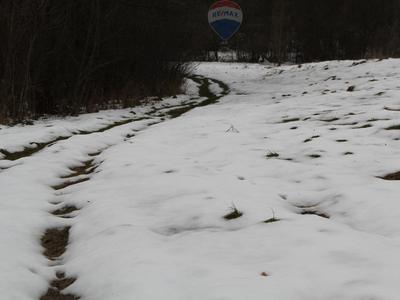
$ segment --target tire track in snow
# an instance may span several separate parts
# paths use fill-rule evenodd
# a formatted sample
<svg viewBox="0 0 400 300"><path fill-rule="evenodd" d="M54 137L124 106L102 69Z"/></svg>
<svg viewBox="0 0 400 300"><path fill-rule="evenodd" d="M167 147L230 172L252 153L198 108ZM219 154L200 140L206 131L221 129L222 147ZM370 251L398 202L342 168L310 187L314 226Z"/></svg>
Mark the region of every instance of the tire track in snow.
<svg viewBox="0 0 400 300"><path fill-rule="evenodd" d="M47 259L51 261L51 265L55 270L55 278L50 284L46 294L41 297L40 300L77 300L81 298L78 295L66 294L62 291L72 284L78 279L73 277L66 277L66 271L63 267L62 255L66 252L69 241L69 231L73 226L73 222L69 222L68 219L73 219L80 209L73 205L66 204L61 201L56 201L51 203L60 207L50 213L55 217L64 219L66 225L62 227L52 227L47 229L44 233L41 239L41 244L45 250L43 254ZM199 84L199 99L207 98L199 103L190 103L183 107L171 109L162 109L161 113L169 115L170 119L178 117L184 113L196 107L203 106L215 103L222 97L227 94L229 90L228 86L218 80L206 78L201 76L193 76L192 80ZM73 172L69 175L60 178L66 180L58 185L51 187L56 191L60 191L60 193L54 197L59 197L66 188L70 186L83 183L89 180L101 163L94 165L94 157L100 155L104 149L88 155L89 159L82 162L80 166L69 168ZM29 151L26 156L19 153L10 154L9 159L16 157L16 159L32 155L46 147L50 147L60 140L70 139L64 136L63 138L43 144L44 146L34 152ZM80 134L89 135L95 133L104 132L114 127L124 125L133 121L119 123L114 126L108 126L105 129L92 132L81 132ZM222 92L217 95L210 88L211 83L218 84ZM125 141L135 136L131 134L127 134ZM148 125L149 126L162 122L161 120ZM84 188L83 184L80 188Z"/></svg>
<svg viewBox="0 0 400 300"><path fill-rule="evenodd" d="M59 258L66 252L69 239L69 231L74 224L69 224L68 226L57 228L51 228L47 229L41 239L41 243L45 250L43 255L55 264L53 266L58 270L55 274L56 278L51 282L46 294L41 297L40 300L76 300L80 299L78 296L69 294L63 294L62 291L71 285L76 281L76 278L70 277L66 277L65 270L62 270L62 259ZM63 184L51 187L55 190L61 191L70 186L90 180L90 177L98 167L93 164L94 159L93 158L83 162L81 166L70 168L73 174L61 178L67 179ZM69 205L56 201L54 204L62 207L52 212L55 217L68 219L71 218L75 218L70 213L81 210L73 205ZM83 175L88 175L90 176L77 180L72 179ZM99 152L88 155L92 157L99 155L102 152Z"/></svg>
<svg viewBox="0 0 400 300"><path fill-rule="evenodd" d="M76 135L89 135L95 133L101 133L119 126L148 119L149 120L154 120L154 123L149 124L149 126L160 123L169 119L178 117L194 108L208 105L216 103L221 98L229 93L229 87L221 81L214 79L198 75L193 75L189 78L199 85L199 96L198 100L205 97L207 99L200 101L192 101L181 105L169 106L154 110L148 113L149 117L132 118L120 120L106 126L97 130L91 131L78 130L73 132L69 135L60 136L55 139L45 142L30 142L28 147L26 145L22 151L12 152L0 147L0 154L4 156L0 160L17 161L22 158L29 157L48 147L54 146L57 142L67 140ZM209 87L214 84L214 85L218 85L221 90L219 94L214 93ZM0 167L0 170L5 170L10 167Z"/></svg>

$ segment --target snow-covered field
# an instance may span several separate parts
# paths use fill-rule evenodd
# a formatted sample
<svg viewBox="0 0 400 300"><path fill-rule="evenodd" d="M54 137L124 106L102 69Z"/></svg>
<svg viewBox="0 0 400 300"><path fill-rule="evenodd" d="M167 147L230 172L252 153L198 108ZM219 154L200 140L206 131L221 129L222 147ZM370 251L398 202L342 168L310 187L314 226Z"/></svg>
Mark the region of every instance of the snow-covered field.
<svg viewBox="0 0 400 300"><path fill-rule="evenodd" d="M187 95L132 109L108 111L71 118L40 121L31 126L0 127L0 148L12 152L64 137L30 156L10 161L0 154L0 236L0 300L36 300L46 293L57 272L77 280L62 291L87 300L341 300L400 300L400 181L378 178L400 171L400 79L400 59L328 62L293 66L273 67L266 65L230 63L201 63L193 73L219 80L229 85L230 91L215 104L196 108L174 119L162 115L164 109L197 97L198 83L188 80ZM69 228L69 242L65 253L53 260L44 257L40 239L48 228ZM96 169L71 178L72 169L91 160ZM68 215L56 216L52 212L67 206L78 208ZM244 215L230 220L223 218L235 208ZM132 120L104 131L99 131L116 121ZM73 185L59 186L71 180L90 179ZM215 93L223 91L216 82L210 86Z"/></svg>

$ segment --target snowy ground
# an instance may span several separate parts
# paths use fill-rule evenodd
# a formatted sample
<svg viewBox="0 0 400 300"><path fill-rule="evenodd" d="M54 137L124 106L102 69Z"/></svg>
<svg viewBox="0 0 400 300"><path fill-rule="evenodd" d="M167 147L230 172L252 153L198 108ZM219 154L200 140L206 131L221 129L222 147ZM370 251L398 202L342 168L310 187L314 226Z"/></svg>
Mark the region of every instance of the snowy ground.
<svg viewBox="0 0 400 300"><path fill-rule="evenodd" d="M133 109L108 111L59 120L41 121L32 126L0 127L0 148L11 152L64 137L31 156L14 160L0 159L0 280L1 300L36 300L45 294L56 272L64 272L66 276L77 280L61 293L70 293L84 300L235 300L400 300L400 183L379 178L400 171L400 130L396 126L400 124L400 60L327 62L275 68L268 65L228 63L202 63L193 73L220 80L230 86L230 92L215 104L196 108L172 120L162 116L163 108L196 98L198 84L188 81L188 95ZM44 256L40 240L47 228L71 226L67 250L58 260L50 261ZM80 183L57 189L52 188L72 179L63 178L73 173L72 169L92 159L97 167L93 173L80 175L75 179L91 179ZM55 216L51 212L66 206L79 208L66 218ZM244 214L231 220L223 219L234 206ZM131 118L138 119L103 131L98 129ZM214 82L213 91L220 94L221 88Z"/></svg>

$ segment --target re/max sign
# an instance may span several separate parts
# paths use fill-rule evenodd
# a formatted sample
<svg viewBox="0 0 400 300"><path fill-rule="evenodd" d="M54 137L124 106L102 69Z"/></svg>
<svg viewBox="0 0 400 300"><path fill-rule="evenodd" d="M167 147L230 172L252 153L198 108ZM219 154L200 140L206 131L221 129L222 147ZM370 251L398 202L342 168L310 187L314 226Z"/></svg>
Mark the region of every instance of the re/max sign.
<svg viewBox="0 0 400 300"><path fill-rule="evenodd" d="M214 12L212 13L212 17L214 18L222 16L230 16L234 17L239 18L238 13L239 12L225 11L217 11L219 12Z"/></svg>

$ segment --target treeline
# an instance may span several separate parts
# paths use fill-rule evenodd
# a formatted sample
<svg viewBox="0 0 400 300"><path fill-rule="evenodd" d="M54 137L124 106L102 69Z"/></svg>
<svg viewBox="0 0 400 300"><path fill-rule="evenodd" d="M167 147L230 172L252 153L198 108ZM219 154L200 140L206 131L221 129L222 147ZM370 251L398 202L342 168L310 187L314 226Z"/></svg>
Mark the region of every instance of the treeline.
<svg viewBox="0 0 400 300"><path fill-rule="evenodd" d="M258 0L237 0L245 14L243 25L232 42L236 44L240 59L251 61L267 60L271 62L279 63L286 61L297 63L341 59L357 59L375 57L400 56L400 0Z"/></svg>
<svg viewBox="0 0 400 300"><path fill-rule="evenodd" d="M252 62L267 61L279 64L283 61L297 63L341 59L357 59L375 57L400 57L400 0L259 0L234 0L241 6L243 13L243 24L229 41L229 48L236 49L238 60ZM215 49L219 46L210 47L210 41L203 45L203 49ZM212 37L213 32L208 31L208 42Z"/></svg>
<svg viewBox="0 0 400 300"><path fill-rule="evenodd" d="M14 123L48 114L71 115L117 106L132 107L148 96L159 97L179 93L184 79L187 74L190 60L210 60L210 54L225 47L208 25L207 12L214 0L67 0L0 0L0 123ZM242 26L229 41L228 47L236 51L238 60L250 62L268 61L279 64L283 62L299 63L338 59L356 59L374 57L400 56L400 0L236 0L243 10L244 17Z"/></svg>
<svg viewBox="0 0 400 300"><path fill-rule="evenodd" d="M193 45L193 23L189 22L191 16L185 10L190 10L187 1L151 0L70 0L66 1L52 0L0 0L0 123L17 122L47 114L72 115L111 107L117 104L125 107L135 105L142 99L149 96L159 97L179 93L186 71L187 51L188 45Z"/></svg>

